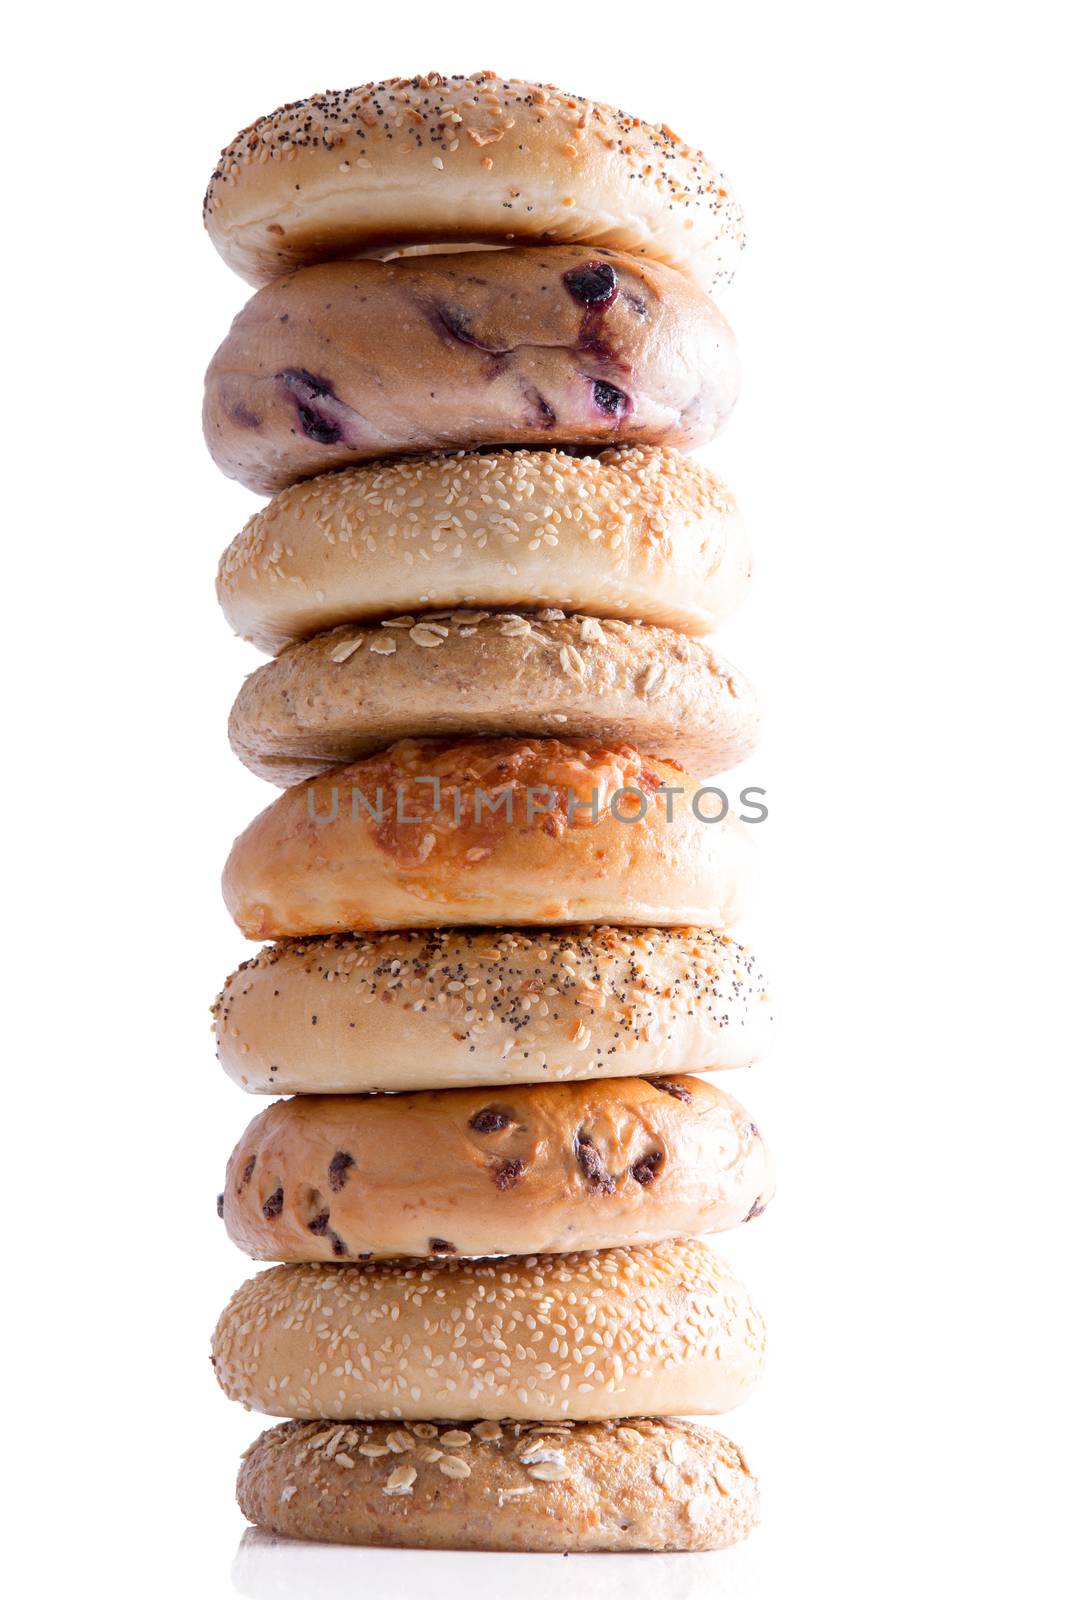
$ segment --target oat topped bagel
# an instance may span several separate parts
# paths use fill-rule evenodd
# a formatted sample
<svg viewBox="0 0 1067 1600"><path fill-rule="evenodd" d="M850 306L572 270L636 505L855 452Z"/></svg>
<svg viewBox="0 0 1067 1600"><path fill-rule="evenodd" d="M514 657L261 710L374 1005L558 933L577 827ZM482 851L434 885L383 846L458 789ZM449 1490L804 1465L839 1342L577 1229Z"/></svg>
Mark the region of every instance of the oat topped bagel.
<svg viewBox="0 0 1067 1600"><path fill-rule="evenodd" d="M406 738L565 737L578 743L631 743L651 755L674 758L702 777L723 772L749 754L758 741L759 711L749 682L703 642L669 630L615 620L568 616L558 611L531 614L470 612L411 615L374 624L341 626L292 646L247 678L230 713L230 746L249 769L284 788Z"/></svg>
<svg viewBox="0 0 1067 1600"><path fill-rule="evenodd" d="M238 1502L250 1521L278 1536L366 1546L545 1552L718 1550L745 1538L758 1521L758 1486L739 1447L708 1427L676 1419L632 1417L625 1422L533 1423L478 1421L462 1427L449 1420L402 1427L387 1422L340 1425L330 1422L283 1423L262 1434L244 1455L238 1481Z"/></svg>

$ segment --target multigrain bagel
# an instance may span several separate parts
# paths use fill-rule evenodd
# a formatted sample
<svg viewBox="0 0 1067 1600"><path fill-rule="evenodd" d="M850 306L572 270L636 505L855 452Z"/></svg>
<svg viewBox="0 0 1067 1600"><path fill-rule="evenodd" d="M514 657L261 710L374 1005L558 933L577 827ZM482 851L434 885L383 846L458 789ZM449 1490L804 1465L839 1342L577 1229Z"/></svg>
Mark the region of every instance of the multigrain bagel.
<svg viewBox="0 0 1067 1600"><path fill-rule="evenodd" d="M257 119L223 150L204 199L204 220L210 237L228 265L255 285L322 259L382 253L406 243L548 241L594 243L669 263L709 289L729 280L744 241L742 212L720 171L703 154L685 145L673 131L545 85L480 73L447 77L434 73L312 95Z"/></svg>
<svg viewBox="0 0 1067 1600"><path fill-rule="evenodd" d="M598 928L522 930L436 929L408 932L333 935L267 945L229 977L212 1010L218 1057L229 1076L247 1091L262 1094L331 1094L486 1086L746 1067L765 1047L772 1021L767 983L751 950L710 929Z"/></svg>
<svg viewBox="0 0 1067 1600"><path fill-rule="evenodd" d="M233 630L269 653L340 623L440 608L557 609L594 616L639 619L699 636L713 631L737 609L752 577L750 545L732 495L711 473L674 449L623 445L586 457L553 449L428 456L373 464L323 475L285 490L253 516L222 556L217 579L218 600Z"/></svg>
<svg viewBox="0 0 1067 1600"><path fill-rule="evenodd" d="M347 624L294 645L250 675L238 695L229 717L229 744L247 767L283 788L407 738L558 737L589 743L632 743L650 755L674 758L701 777L716 774L744 759L756 745L760 713L750 684L705 643L664 628L550 612L533 614L470 612L423 613L365 625Z"/></svg>
<svg viewBox="0 0 1067 1600"><path fill-rule="evenodd" d="M734 337L717 308L691 283L668 267L570 245L550 248L449 254L396 260L330 263L304 269L261 289L240 312L207 370L203 416L205 440L222 472L267 495L298 480L372 458L438 449L509 445L602 445L626 442L694 447L710 440L733 408L741 381Z"/></svg>
<svg viewBox="0 0 1067 1600"><path fill-rule="evenodd" d="M758 1521L758 1486L739 1447L712 1429L677 1419L633 1418L626 1422L557 1423L477 1422L468 1427L422 1422L407 1428L388 1423L288 1422L263 1432L244 1455L237 1480L237 1502L248 1520L282 1537L371 1546L550 1552L718 1550L744 1539Z"/></svg>
<svg viewBox="0 0 1067 1600"><path fill-rule="evenodd" d="M458 744L410 740L285 791L234 842L222 876L225 903L245 937L256 939L447 924L476 925L603 923L729 927L741 914L750 867L750 829L673 762L641 755L630 746L584 748L554 740L491 740Z"/></svg>
<svg viewBox="0 0 1067 1600"><path fill-rule="evenodd" d="M229 1158L220 1207L231 1240L254 1259L296 1262L405 1257L519 1255L581 1251L727 1230L760 1215L774 1193L770 1159L759 1131L742 1106L710 1082L682 1076L516 1086L506 1090L456 1089L392 1095L304 1096L277 1102L252 1121Z"/></svg>
<svg viewBox="0 0 1067 1600"><path fill-rule="evenodd" d="M756 1383L764 1363L764 1323L743 1286L703 1241L680 1241L578 1254L473 1260L272 1267L247 1281L232 1297L215 1330L211 1355L217 1379L227 1396L267 1415L305 1419L441 1419L593 1420L641 1415L713 1415L739 1404Z"/></svg>

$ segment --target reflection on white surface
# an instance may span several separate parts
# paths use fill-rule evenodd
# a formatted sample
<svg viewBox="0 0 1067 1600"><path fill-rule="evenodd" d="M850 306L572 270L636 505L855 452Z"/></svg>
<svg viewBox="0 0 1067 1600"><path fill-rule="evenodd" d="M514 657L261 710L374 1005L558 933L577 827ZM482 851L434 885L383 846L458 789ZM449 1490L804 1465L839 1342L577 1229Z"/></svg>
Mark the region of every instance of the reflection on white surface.
<svg viewBox="0 0 1067 1600"><path fill-rule="evenodd" d="M377 1594L395 1600L467 1600L482 1594L504 1595L507 1600L548 1600L561 1582L580 1587L582 1600L614 1600L637 1580L650 1595L670 1595L672 1600L705 1600L714 1585L715 1600L744 1600L760 1592L756 1574L759 1540L714 1554L542 1555L382 1549L294 1541L249 1528L242 1537L233 1563L232 1578L235 1591L254 1600L331 1600L335 1596L350 1600L357 1594Z"/></svg>

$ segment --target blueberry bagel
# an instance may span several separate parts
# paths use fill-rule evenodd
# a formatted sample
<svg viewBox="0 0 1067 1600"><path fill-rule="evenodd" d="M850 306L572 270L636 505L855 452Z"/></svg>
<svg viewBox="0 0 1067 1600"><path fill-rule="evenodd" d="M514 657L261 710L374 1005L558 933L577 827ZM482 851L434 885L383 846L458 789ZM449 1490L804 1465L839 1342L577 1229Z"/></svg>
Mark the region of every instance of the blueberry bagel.
<svg viewBox="0 0 1067 1600"><path fill-rule="evenodd" d="M565 737L584 743L632 743L650 755L674 758L702 777L719 773L743 759L755 746L760 715L751 685L704 642L664 629L607 619L567 616L557 611L529 614L468 611L411 614L380 623L344 625L294 645L245 679L228 720L231 748L252 772L287 787L405 738Z"/></svg>
<svg viewBox="0 0 1067 1600"><path fill-rule="evenodd" d="M404 932L332 935L267 945L229 977L213 1008L217 1052L225 1070L244 1090L261 1094L324 1094L517 1084L746 1067L764 1050L773 1020L766 980L753 952L724 935L700 928L588 928L496 930L446 928Z"/></svg>
<svg viewBox="0 0 1067 1600"><path fill-rule="evenodd" d="M253 1120L230 1156L220 1205L230 1239L254 1259L293 1262L406 1257L520 1255L594 1249L727 1230L760 1215L774 1193L770 1160L759 1131L742 1106L713 1084L683 1076L515 1086L509 1090L457 1089L393 1095L303 1096L277 1102Z"/></svg>
<svg viewBox="0 0 1067 1600"><path fill-rule="evenodd" d="M219 468L252 489L268 495L303 478L372 458L430 450L500 445L603 445L627 442L695 447L710 440L733 408L740 384L733 333L708 298L671 268L574 246L451 254L392 261L331 263L305 269L260 289L239 315L208 368L204 406L204 436Z"/></svg>
<svg viewBox="0 0 1067 1600"><path fill-rule="evenodd" d="M730 278L743 243L743 219L737 202L718 168L669 129L548 86L483 72L446 78L437 72L312 95L257 119L223 150L204 199L204 218L209 235L228 265L255 285L322 259L382 253L401 244L433 245L448 241L597 243L669 263L710 289Z"/></svg>
<svg viewBox="0 0 1067 1600"><path fill-rule="evenodd" d="M722 803L722 792L702 787L674 762L641 755L629 745L584 747L547 739L450 743L408 740L288 790L254 820L233 844L223 875L223 899L243 934L256 939L435 925L541 925L584 923L729 927L740 916L751 870L752 830Z"/></svg>
<svg viewBox="0 0 1067 1600"><path fill-rule="evenodd" d="M239 1288L223 1312L213 1336L212 1357L217 1379L227 1396L265 1414L298 1419L440 1419L591 1420L653 1415L717 1414L741 1403L760 1376L764 1359L765 1327L745 1288L702 1241L684 1240L577 1254L354 1265L282 1265L262 1271Z"/></svg>
<svg viewBox="0 0 1067 1600"><path fill-rule="evenodd" d="M405 1427L390 1423L288 1422L262 1433L245 1454L238 1476L237 1499L250 1522L283 1537L370 1546L544 1552L718 1550L745 1538L758 1521L758 1486L739 1447L711 1428L676 1419L632 1418L626 1422L536 1423L478 1421L466 1426L424 1422Z"/></svg>
<svg viewBox="0 0 1067 1600"><path fill-rule="evenodd" d="M285 490L253 516L222 557L216 582L219 601L232 629L268 653L341 623L443 608L526 610L546 607L593 616L638 619L698 636L713 632L743 600L752 574L749 543L732 494L711 473L675 450L625 445L586 457L554 449L426 456L378 463L323 475Z"/></svg>

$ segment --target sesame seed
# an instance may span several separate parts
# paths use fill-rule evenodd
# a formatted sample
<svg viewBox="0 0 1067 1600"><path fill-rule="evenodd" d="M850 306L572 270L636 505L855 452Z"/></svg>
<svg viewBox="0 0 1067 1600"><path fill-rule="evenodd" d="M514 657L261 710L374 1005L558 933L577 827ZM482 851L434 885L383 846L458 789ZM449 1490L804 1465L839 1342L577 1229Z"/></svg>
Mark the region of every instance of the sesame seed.
<svg viewBox="0 0 1067 1600"><path fill-rule="evenodd" d="M456 1404L476 1393L478 1406L504 1417L565 1417L570 1409L580 1416L586 1394L618 1389L611 1363L617 1354L623 1365L623 1390L631 1396L663 1370L694 1360L721 1372L725 1396L734 1404L757 1374L762 1357L763 1325L742 1288L701 1240L681 1240L662 1245L614 1248L591 1253L543 1257L276 1267L252 1279L239 1290L217 1328L213 1349L217 1374L227 1394L278 1414L278 1397L263 1405L271 1368L283 1347L289 1365L304 1344L307 1388L285 1401L296 1416L349 1415L400 1417L409 1406L454 1416ZM540 1355L548 1331L558 1323L569 1329L570 1367L582 1362L583 1379L570 1391L569 1375ZM524 1453L530 1466L558 1466L562 1461L558 1440L534 1435ZM451 1427L436 1441L445 1453L437 1466L462 1459L473 1432ZM666 1285L677 1298L678 1314L666 1318L651 1308ZM389 1445L371 1437L356 1447L356 1455L389 1455ZM421 1355L413 1339L413 1312L425 1323L427 1353ZM358 1358L350 1376L335 1378L343 1348ZM323 1448L327 1456L344 1443L343 1422ZM293 1323L277 1347L276 1331L287 1316ZM492 1352L492 1369L473 1365Z"/></svg>
<svg viewBox="0 0 1067 1600"><path fill-rule="evenodd" d="M421 610L434 603L414 564L449 562L449 574L433 586L439 603L469 604L471 572L451 554L456 533L469 525L472 548L506 548L516 557L496 568L494 595L499 604L509 603L500 586L508 567L519 588L518 558L529 564L529 581L549 584L558 551L562 578L571 586L574 546L603 540L615 550L628 538L649 540L657 555L666 547L682 569L688 541L702 546L713 540L721 548L738 515L731 496L708 471L676 452L645 446L623 446L592 457L570 457L557 450L424 457L377 463L312 479L283 491L251 519L223 556L218 575L219 599L238 632L248 632L247 615L262 613L261 585L271 586L269 633L251 635L271 649L321 625L321 611L343 599L343 615L370 617L404 602ZM312 619L309 595L292 582L279 589L281 576L310 562L318 568L317 549L344 550L343 560L330 559L330 586ZM519 507L537 518L531 532L542 541L540 550L529 554L517 531L521 524L497 506ZM387 618L385 626L414 627L416 616ZM677 596L677 610L700 601L683 591ZM353 610L353 583L347 563L358 580L359 608ZM485 582L484 556L478 554L480 581ZM612 611L611 598L596 610Z"/></svg>

